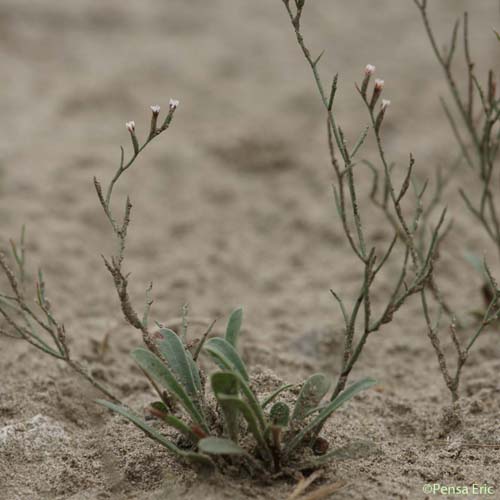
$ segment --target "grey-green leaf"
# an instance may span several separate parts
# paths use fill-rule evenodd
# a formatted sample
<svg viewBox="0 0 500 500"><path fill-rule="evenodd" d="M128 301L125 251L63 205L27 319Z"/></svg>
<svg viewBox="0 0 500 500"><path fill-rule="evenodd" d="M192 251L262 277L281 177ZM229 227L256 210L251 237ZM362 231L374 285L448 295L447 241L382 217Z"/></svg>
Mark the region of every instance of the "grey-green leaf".
<svg viewBox="0 0 500 500"><path fill-rule="evenodd" d="M317 373L307 379L302 388L295 405L291 420L297 420L299 421L303 419L309 411L317 406L326 394L330 388L331 381L325 374Z"/></svg>
<svg viewBox="0 0 500 500"><path fill-rule="evenodd" d="M289 441L285 447L284 454L288 454L302 442L306 435L324 423L330 416L333 412L354 396L361 391L370 387L377 383L373 378L365 378L348 387L332 401L324 407L316 418L315 418Z"/></svg>
<svg viewBox="0 0 500 500"><path fill-rule="evenodd" d="M204 347L204 349L221 368L238 372L246 382L249 378L245 366L239 355L232 345L226 340L218 336L207 341Z"/></svg>
<svg viewBox="0 0 500 500"><path fill-rule="evenodd" d="M157 383L163 387L179 401L194 421L200 425L205 432L209 432L207 425L199 409L167 366L154 354L148 350L142 348L138 348L132 352L132 356L142 369Z"/></svg>
<svg viewBox="0 0 500 500"><path fill-rule="evenodd" d="M196 463L213 468L214 464L210 458L199 453L186 451L182 450L167 439L159 432L148 424L142 419L126 408L104 400L96 400L97 403L119 414L130 421L135 425L146 433L150 437L166 448L172 453L193 463Z"/></svg>
<svg viewBox="0 0 500 500"><path fill-rule="evenodd" d="M287 427L289 423L290 417L290 408L286 403L282 402L276 402L272 407L270 411L270 419L273 425L281 427Z"/></svg>
<svg viewBox="0 0 500 500"><path fill-rule="evenodd" d="M204 453L218 455L244 455L247 453L240 446L233 441L229 439L222 438L216 437L208 437L199 441L198 446L199 450Z"/></svg>
<svg viewBox="0 0 500 500"><path fill-rule="evenodd" d="M240 307L234 310L231 314L229 318L226 330L225 338L236 350L239 335L241 328L243 317L243 308Z"/></svg>
<svg viewBox="0 0 500 500"><path fill-rule="evenodd" d="M211 377L211 383L214 394L221 406L224 416L225 423L228 435L236 444L238 440L238 410L233 405L221 403L219 399L221 395L230 396L237 396L239 392L239 382L238 378L234 373L228 372L216 372Z"/></svg>
<svg viewBox="0 0 500 500"><path fill-rule="evenodd" d="M164 416L163 419L166 423L180 432L190 439L193 443L197 443L200 439L198 435L194 433L192 429L182 421L173 415L169 414Z"/></svg>
<svg viewBox="0 0 500 500"><path fill-rule="evenodd" d="M226 396L221 394L218 399L221 404L231 406L236 411L240 411L247 422L250 431L253 435L265 460L270 461L272 457L270 450L259 425L257 417L251 407L242 399L236 396Z"/></svg>
<svg viewBox="0 0 500 500"><path fill-rule="evenodd" d="M199 400L201 387L198 370L192 359L191 354L187 351L178 335L170 329L162 328L155 334L162 337L158 340L154 339L159 351L166 361L171 371L192 399L199 405Z"/></svg>

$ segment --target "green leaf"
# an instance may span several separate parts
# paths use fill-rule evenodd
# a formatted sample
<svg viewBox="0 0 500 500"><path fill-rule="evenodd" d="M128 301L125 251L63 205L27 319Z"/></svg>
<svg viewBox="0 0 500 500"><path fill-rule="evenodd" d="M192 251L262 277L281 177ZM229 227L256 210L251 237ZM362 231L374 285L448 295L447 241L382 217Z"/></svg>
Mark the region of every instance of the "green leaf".
<svg viewBox="0 0 500 500"><path fill-rule="evenodd" d="M192 374L194 382L199 394L200 400L202 397L203 393L201 379L199 369L190 352L186 350L186 356L188 360Z"/></svg>
<svg viewBox="0 0 500 500"><path fill-rule="evenodd" d="M243 308L240 307L232 312L229 318L226 330L225 339L230 344L236 349L239 335L241 328L243 317Z"/></svg>
<svg viewBox="0 0 500 500"><path fill-rule="evenodd" d="M152 415L159 419L163 421L183 434L188 438L194 443L198 442L200 438L190 427L181 420L175 416L169 413L167 408L164 403L160 401L157 401L150 404L149 411Z"/></svg>
<svg viewBox="0 0 500 500"><path fill-rule="evenodd" d="M325 422L333 412L361 391L370 387L377 383L373 378L365 378L348 387L332 401L324 407L316 418L315 418L289 441L285 447L284 453L288 454L300 444L306 436L306 435Z"/></svg>
<svg viewBox="0 0 500 500"><path fill-rule="evenodd" d="M210 454L221 455L246 455L246 452L237 444L233 441L229 439L222 438L216 437L208 437L199 441L198 446L199 450L204 453Z"/></svg>
<svg viewBox="0 0 500 500"><path fill-rule="evenodd" d="M138 348L132 352L132 356L139 365L153 381L157 383L163 387L179 401L194 421L200 425L208 435L209 431L207 425L202 414L197 406L189 396L167 366L153 353L143 348Z"/></svg>
<svg viewBox="0 0 500 500"><path fill-rule="evenodd" d="M256 416L259 422L261 429L264 430L266 425L263 413L260 405L255 395L248 385L249 378L242 360L232 346L224 339L217 337L211 339L206 343L204 348L212 357L217 364L224 370L229 370L237 376L239 380L240 386L242 392Z"/></svg>
<svg viewBox="0 0 500 500"><path fill-rule="evenodd" d="M226 340L220 337L216 337L209 340L205 343L204 350L209 353L212 358L222 369L226 369L231 371L235 371L239 373L246 382L249 378L245 366L239 355L232 345Z"/></svg>
<svg viewBox="0 0 500 500"><path fill-rule="evenodd" d="M163 401L155 401L149 404L150 408L151 408L163 416L163 414L169 414L169 411L167 407Z"/></svg>
<svg viewBox="0 0 500 500"><path fill-rule="evenodd" d="M239 373L235 373L239 379L241 391L245 397L256 416L260 425L262 430L266 429L266 424L263 412L257 398L247 383Z"/></svg>
<svg viewBox="0 0 500 500"><path fill-rule="evenodd" d="M232 407L233 411L240 411L247 422L250 432L252 433L263 456L264 460L271 461L272 457L270 450L262 432L256 415L251 407L242 399L236 396L228 396L220 394L218 399L221 405L227 405Z"/></svg>
<svg viewBox="0 0 500 500"><path fill-rule="evenodd" d="M221 405L227 430L229 436L234 442L238 443L238 410L231 405L224 404L218 400L221 395L230 396L238 396L239 390L239 379L235 374L226 372L216 372L211 377L211 384L215 396Z"/></svg>
<svg viewBox="0 0 500 500"><path fill-rule="evenodd" d="M285 384L276 390L262 402L261 406L262 408L263 409L275 399L279 394L293 386L293 384Z"/></svg>
<svg viewBox="0 0 500 500"><path fill-rule="evenodd" d="M270 411L270 419L273 425L281 427L287 427L289 423L290 417L290 408L286 403L282 402L276 402L272 407Z"/></svg>
<svg viewBox="0 0 500 500"><path fill-rule="evenodd" d="M200 398L201 386L198 369L192 359L190 352L186 350L181 340L176 333L171 330L166 328L161 328L157 334L162 337L159 341L155 339L159 352L165 359L171 371L191 398L200 406L199 399Z"/></svg>
<svg viewBox="0 0 500 500"><path fill-rule="evenodd" d="M119 414L130 421L139 428L145 432L148 436L162 445L174 454L192 463L196 463L213 468L214 464L210 458L199 453L181 450L158 431L149 425L141 418L129 410L123 407L104 400L96 400L97 403Z"/></svg>
<svg viewBox="0 0 500 500"><path fill-rule="evenodd" d="M309 411L317 406L326 394L330 388L331 383L329 378L325 374L317 373L307 379L302 388L295 405L291 420L301 421Z"/></svg>

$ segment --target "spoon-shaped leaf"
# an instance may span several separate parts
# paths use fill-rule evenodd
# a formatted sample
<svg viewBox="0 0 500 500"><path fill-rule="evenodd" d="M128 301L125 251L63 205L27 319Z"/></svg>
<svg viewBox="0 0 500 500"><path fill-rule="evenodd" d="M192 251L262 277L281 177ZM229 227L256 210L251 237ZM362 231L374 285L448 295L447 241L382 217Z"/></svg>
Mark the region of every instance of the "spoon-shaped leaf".
<svg viewBox="0 0 500 500"><path fill-rule="evenodd" d="M239 390L239 384L238 377L234 374L230 372L216 372L211 377L211 383L214 394L218 402L221 395L230 396L238 396ZM230 439L236 443L238 442L238 409L231 405L225 404L221 404L222 409L227 430Z"/></svg>
<svg viewBox="0 0 500 500"><path fill-rule="evenodd" d="M196 423L200 425L207 434L209 433L207 425L200 411L197 406L192 400L167 366L154 354L148 350L142 348L138 348L132 352L132 356L147 375L164 388L177 399Z"/></svg>
<svg viewBox="0 0 500 500"><path fill-rule="evenodd" d="M249 378L244 364L235 349L223 338L216 337L209 340L205 345L204 349L223 370L229 370L238 377L241 390L253 411L257 417L261 430L265 430L266 426L262 409L255 395L248 385Z"/></svg>
<svg viewBox="0 0 500 500"><path fill-rule="evenodd" d="M333 412L354 396L361 391L370 387L377 383L373 378L365 378L348 387L332 401L324 407L324 409L306 426L289 441L285 447L284 452L286 454L290 454L304 439L306 435L325 422Z"/></svg>
<svg viewBox="0 0 500 500"><path fill-rule="evenodd" d="M171 330L166 328L162 328L156 334L157 338L155 342L161 355L164 357L171 371L176 377L191 398L199 404L199 399L201 390L201 386L198 369L192 359L190 352L187 351L181 340L176 333Z"/></svg>
<svg viewBox="0 0 500 500"><path fill-rule="evenodd" d="M202 454L194 452L186 451L180 449L154 428L146 423L145 421L126 408L104 400L96 400L97 403L119 414L130 421L135 425L146 433L150 437L166 448L172 453L193 463L196 463L213 468L214 464L210 458Z"/></svg>
<svg viewBox="0 0 500 500"><path fill-rule="evenodd" d="M249 378L245 366L239 355L233 346L226 340L218 336L207 341L204 347L204 349L222 369L233 371L237 371L246 382Z"/></svg>
<svg viewBox="0 0 500 500"><path fill-rule="evenodd" d="M208 437L199 441L198 446L199 450L204 453L210 454L221 455L246 455L246 452L237 444L233 441L229 439L222 438L216 437Z"/></svg>
<svg viewBox="0 0 500 500"><path fill-rule="evenodd" d="M232 312L229 318L226 330L225 338L236 350L239 335L241 328L243 316L243 308L240 307Z"/></svg>
<svg viewBox="0 0 500 500"><path fill-rule="evenodd" d="M266 461L271 461L272 457L271 452L262 432L257 418L251 407L242 399L236 396L228 396L220 394L218 399L221 405L226 405L232 407L234 411L242 412L241 413L247 422L250 431L253 435L256 441L262 455Z"/></svg>
<svg viewBox="0 0 500 500"><path fill-rule="evenodd" d="M257 398L251 388L243 378L238 372L233 372L238 378L242 394L243 394L252 410L256 416L261 429L261 430L265 430L266 424L262 408Z"/></svg>
<svg viewBox="0 0 500 500"><path fill-rule="evenodd" d="M286 403L282 402L277 402L271 408L269 416L272 424L276 426L282 427L284 428L288 426L290 418L290 408Z"/></svg>
<svg viewBox="0 0 500 500"><path fill-rule="evenodd" d="M302 420L310 410L316 407L327 393L330 387L330 379L325 374L319 373L314 374L306 380L302 388L295 405L291 420Z"/></svg>

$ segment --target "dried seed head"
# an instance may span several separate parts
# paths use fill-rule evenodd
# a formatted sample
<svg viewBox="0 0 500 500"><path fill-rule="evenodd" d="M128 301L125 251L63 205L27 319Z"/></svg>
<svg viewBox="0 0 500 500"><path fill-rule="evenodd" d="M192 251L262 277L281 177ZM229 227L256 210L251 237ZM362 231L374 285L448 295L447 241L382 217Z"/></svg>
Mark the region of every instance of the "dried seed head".
<svg viewBox="0 0 500 500"><path fill-rule="evenodd" d="M365 74L366 76L370 76L373 75L376 69L375 65L367 64L365 68Z"/></svg>
<svg viewBox="0 0 500 500"><path fill-rule="evenodd" d="M179 104L179 100L174 99L170 99L169 103L169 107L171 111L175 110L178 106Z"/></svg>
<svg viewBox="0 0 500 500"><path fill-rule="evenodd" d="M131 134L135 132L135 122L133 121L128 121L130 122L126 122L126 127Z"/></svg>
<svg viewBox="0 0 500 500"><path fill-rule="evenodd" d="M160 109L161 109L159 105L151 105L150 108L153 114L158 115L160 113Z"/></svg>

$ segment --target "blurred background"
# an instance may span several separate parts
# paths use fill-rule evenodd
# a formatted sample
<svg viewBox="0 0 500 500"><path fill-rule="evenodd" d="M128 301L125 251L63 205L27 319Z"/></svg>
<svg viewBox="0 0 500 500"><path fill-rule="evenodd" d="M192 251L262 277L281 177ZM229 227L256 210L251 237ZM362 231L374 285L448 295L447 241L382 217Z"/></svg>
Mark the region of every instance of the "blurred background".
<svg viewBox="0 0 500 500"><path fill-rule="evenodd" d="M42 264L54 307L67 322L114 321L120 318L112 284L98 255L114 251L112 235L96 199L92 184L94 174L105 183L116 170L121 143L131 152L125 121L135 120L139 137L147 134L151 104L159 104L165 112L170 97L181 100L172 128L153 143L119 185L115 199L119 208L128 192L134 204L126 264L133 273L131 288L137 301L142 301L145 287L152 279L155 287L154 318L161 320L177 315L183 303L190 302L192 314L203 318L225 313L240 303L246 306L248 327L284 341L311 328L311 318L320 324L337 318L328 289L332 287L349 295L356 290L359 273L344 242L331 195L331 172L327 155L324 117L310 72L301 55L282 2L230 0L58 1L3 0L0 5L0 60L2 79L0 97L0 239L3 247L26 223L31 271ZM419 13L411 0L339 1L310 0L303 20L303 32L313 54L325 49L321 69L325 82L338 71L337 117L352 142L369 119L354 87L368 62L377 66L376 76L385 80L384 97L392 100L384 131L388 155L405 167L410 150L417 158L417 174L422 180L455 157L456 148L437 97L447 94L443 79L424 33ZM471 11L471 42L479 76L493 64L498 65L498 44L491 30L500 25L498 1L439 0L430 3L431 17L439 40L447 44L454 21L465 8ZM481 243L482 234L457 202L461 245ZM389 236L383 223L371 213L368 203L368 232L381 240ZM360 176L360 190L368 190L369 176ZM457 191L451 188L447 204L454 206Z"/></svg>
<svg viewBox="0 0 500 500"><path fill-rule="evenodd" d="M186 302L190 304L190 339L200 336L213 317L221 316L214 331L222 332L228 313L240 304L245 306L243 356L266 387L295 381L315 371L339 372L343 321L328 289L333 288L350 304L359 289L362 270L345 241L333 201L324 116L310 71L302 56L281 0L43 0L0 0L0 248L6 249L26 223L28 280L33 283L38 265L44 267L48 296L57 317L64 322L74 357L88 362L94 376L117 392L139 412L152 396L128 352L142 342L137 332L123 322L112 281L99 256L115 252L115 240L94 193L93 176L107 184L118 166L120 144L131 154L126 122L134 119L140 139L149 132L150 106L157 103L165 114L170 97L181 101L170 129L148 147L115 189L115 210L119 214L129 193L134 205L125 262L135 307L141 311L148 282L154 281L152 319L172 325ZM55 363L23 342L0 338L0 426L42 415L54 418L65 439L20 439L0 455L0 481L8 498L139 498L222 498L220 483L210 493L205 483L186 496L191 483L178 478L187 471L121 419L110 419L93 402L96 394L62 363ZM354 437L368 437L384 449L384 455L340 463L328 472L351 482L339 498L416 498L424 480L492 484L499 475L492 448L466 449L428 445L442 426L437 421L449 399L428 337L417 297L367 345L351 377L374 376L381 384L346 407L332 425L335 444L344 444ZM416 158L415 175L420 182L430 178L429 197L438 167L446 172L458 151L438 99L448 91L412 0L308 0L303 19L305 41L316 56L324 49L320 72L327 83L338 71L337 118L352 145L369 120L355 87L369 62L385 82L383 97L392 101L384 120L383 135L387 158L396 162L395 175L400 179L411 151ZM436 278L450 304L463 314L483 306L481 277L464 259L464 251L487 256L496 276L500 276L496 253L459 198L457 188L466 185L472 195L480 189L474 174L463 167L456 172L441 201L455 223L436 264ZM500 48L492 30L500 28L498 0L429 0L430 17L440 44L448 44L455 19L470 10L470 40L478 76L483 82L490 67L498 71ZM463 392L470 407L467 439L477 443L489 442L498 431L498 339L494 330L482 336L468 366ZM385 248L392 235L385 220L368 199L372 176L361 165L356 173L365 228L369 241ZM287 482L258 494L249 486L224 485L223 495L233 498L286 498ZM371 298L377 313L391 290L400 265L396 251ZM371 138L360 156L378 162ZM167 493L145 495L164 482ZM443 325L446 353L455 355ZM461 41L456 69L463 63Z"/></svg>

